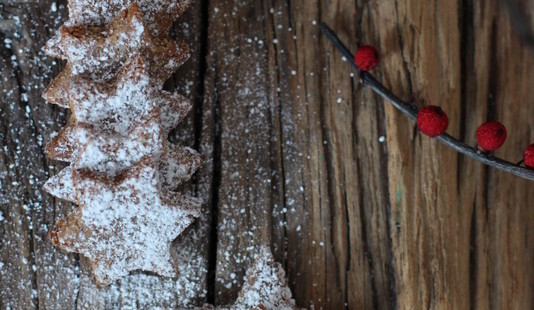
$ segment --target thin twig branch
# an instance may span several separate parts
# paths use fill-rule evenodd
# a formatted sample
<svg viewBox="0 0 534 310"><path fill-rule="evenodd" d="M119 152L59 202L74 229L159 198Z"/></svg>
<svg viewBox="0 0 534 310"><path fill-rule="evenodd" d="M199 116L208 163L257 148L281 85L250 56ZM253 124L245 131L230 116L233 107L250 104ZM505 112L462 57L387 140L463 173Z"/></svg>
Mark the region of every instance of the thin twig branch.
<svg viewBox="0 0 534 310"><path fill-rule="evenodd" d="M363 85L368 86L380 96L388 101L407 116L413 120L417 119L418 108L411 104L405 102L399 98L382 84L370 73L361 71L352 60L354 54L342 43L336 35L326 24L322 23L320 27L323 32L343 55L357 72ZM534 170L521 167L518 165L496 157L490 154L482 153L476 149L464 143L445 133L435 138L442 143L458 152L481 162L487 165L530 180L534 181Z"/></svg>

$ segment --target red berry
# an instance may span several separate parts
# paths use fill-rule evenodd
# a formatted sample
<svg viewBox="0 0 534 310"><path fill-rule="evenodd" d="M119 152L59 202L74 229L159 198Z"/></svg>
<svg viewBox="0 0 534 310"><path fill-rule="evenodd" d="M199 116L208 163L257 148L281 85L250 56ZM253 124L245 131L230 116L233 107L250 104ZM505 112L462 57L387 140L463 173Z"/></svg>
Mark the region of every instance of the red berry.
<svg viewBox="0 0 534 310"><path fill-rule="evenodd" d="M431 137L435 137L440 135L444 133L448 126L448 118L446 114L440 107L436 106L423 106L419 111L417 115L417 124L420 130L425 134Z"/></svg>
<svg viewBox="0 0 534 310"><path fill-rule="evenodd" d="M357 66L363 71L368 71L374 68L378 65L380 58L380 54L373 46L365 45L359 48L355 54L354 61Z"/></svg>
<svg viewBox="0 0 534 310"><path fill-rule="evenodd" d="M499 122L495 121L487 121L481 125L477 130L476 135L477 143L483 150L488 151L492 151L496 150L502 146L505 141L507 136L507 132L505 126Z"/></svg>
<svg viewBox="0 0 534 310"><path fill-rule="evenodd" d="M534 144L532 144L528 146L524 153L524 165L530 168L534 168Z"/></svg>

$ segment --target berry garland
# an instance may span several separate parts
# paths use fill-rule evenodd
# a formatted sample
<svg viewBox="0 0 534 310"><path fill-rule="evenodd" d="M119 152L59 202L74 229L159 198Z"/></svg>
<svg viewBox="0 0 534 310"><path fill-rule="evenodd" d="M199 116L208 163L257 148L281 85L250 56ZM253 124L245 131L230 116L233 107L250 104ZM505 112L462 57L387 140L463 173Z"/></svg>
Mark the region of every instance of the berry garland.
<svg viewBox="0 0 534 310"><path fill-rule="evenodd" d="M446 114L441 108L434 106L426 106L419 109L411 103L404 102L389 90L367 71L375 67L378 63L380 55L375 48L368 46L363 46L354 54L344 45L333 31L326 24L321 23L320 27L322 31L332 42L345 58L350 59L354 56L354 60L351 64L358 74L362 84L368 86L379 95L413 120L417 121L418 128L425 134L436 139L449 147L462 154L477 160L489 166L494 167L521 177L534 181L534 144L529 145L523 155L523 160L516 164L494 156L492 152L500 147L506 139L506 128L501 123L494 121L488 121L479 127L476 134L478 146L472 147L460 141L445 133L448 123L448 118ZM520 163L524 163L526 167L521 167Z"/></svg>

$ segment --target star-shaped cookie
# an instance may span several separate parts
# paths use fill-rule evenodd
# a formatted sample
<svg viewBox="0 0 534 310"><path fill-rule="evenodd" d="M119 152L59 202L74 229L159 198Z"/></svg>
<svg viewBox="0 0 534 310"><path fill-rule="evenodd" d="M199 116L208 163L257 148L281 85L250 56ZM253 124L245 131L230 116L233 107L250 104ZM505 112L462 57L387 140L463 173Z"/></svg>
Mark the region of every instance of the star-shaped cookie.
<svg viewBox="0 0 534 310"><path fill-rule="evenodd" d="M69 0L68 8L69 10L69 23L76 25L85 25L98 26L106 24L121 11L134 3L138 4L142 12L144 20L153 34L160 37L167 36L172 23L185 11L190 4L192 0Z"/></svg>
<svg viewBox="0 0 534 310"><path fill-rule="evenodd" d="M170 255L170 246L172 241L193 222L194 218L200 216L200 204L198 200L162 189L159 183L158 166L152 158L146 158L124 173L112 178L103 177L87 170L74 170L71 165L46 183L45 189L54 195L78 203L79 207L65 218L57 222L54 229L50 233L50 238L55 245L65 250L82 254L88 258L98 285L107 285L134 270L150 271L165 276L174 277L175 273Z"/></svg>
<svg viewBox="0 0 534 310"><path fill-rule="evenodd" d="M114 18L110 24L102 27L70 26L62 26L56 36L48 42L44 49L47 54L57 58L62 58L68 61L67 67L46 89L43 96L48 102L66 107L66 93L70 83L69 79L73 76L82 76L92 81L99 82L107 81L116 75L118 71L132 55L137 54L145 58L148 64L148 74L154 84L161 87L171 74L189 58L189 50L187 44L164 38L154 38L147 30L144 24L139 7L134 3Z"/></svg>
<svg viewBox="0 0 534 310"><path fill-rule="evenodd" d="M187 147L179 147L169 142L161 135L156 122L142 123L132 131L130 135L126 136L98 131L92 126L85 124L79 124L75 126L68 125L62 130L67 133L56 136L67 140L54 139L49 145L47 149L49 156L54 155L53 159L69 162L77 169L89 168L96 172L111 176L120 173L144 157L151 156L155 158L159 156L163 187L175 188L183 181L188 180L200 165L200 155L192 149Z"/></svg>
<svg viewBox="0 0 534 310"><path fill-rule="evenodd" d="M150 67L145 58L139 55L135 55L128 60L115 80L105 83L97 83L81 78L77 78L70 81L69 90L69 106L75 116L77 121L98 126L103 129L108 129L125 134L143 118L155 109L160 109L163 116L168 118L162 124L164 131L168 131L177 125L191 109L191 103L180 96L161 90L159 86L153 83L148 72ZM165 113L172 113L170 116Z"/></svg>
<svg viewBox="0 0 534 310"><path fill-rule="evenodd" d="M95 137L100 134L100 140L114 141L122 139L122 145L127 146L137 143L147 144L162 148L162 143L166 143L166 137L171 129L175 127L187 114L191 108L191 102L182 96L161 90L158 86L153 84L148 72L149 65L142 56L137 55L129 59L116 78L107 83L95 83L82 77L74 77L69 80L69 106L73 113L69 122L51 141L47 147L47 152L50 158L65 161L72 162L77 150L93 140L85 138L88 132L93 132ZM142 124L155 123L150 126L160 126L160 136L163 141L149 140L142 132L146 131Z"/></svg>

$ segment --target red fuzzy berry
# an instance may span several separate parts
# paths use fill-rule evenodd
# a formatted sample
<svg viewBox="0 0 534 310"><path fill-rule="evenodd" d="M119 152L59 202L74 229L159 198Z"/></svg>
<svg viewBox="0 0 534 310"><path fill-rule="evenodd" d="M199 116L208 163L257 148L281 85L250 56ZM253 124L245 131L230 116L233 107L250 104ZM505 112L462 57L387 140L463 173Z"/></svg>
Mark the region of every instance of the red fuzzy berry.
<svg viewBox="0 0 534 310"><path fill-rule="evenodd" d="M417 115L417 124L420 130L425 134L431 137L435 137L440 135L444 133L448 126L448 118L446 114L440 107L436 106L423 106L419 111Z"/></svg>
<svg viewBox="0 0 534 310"><path fill-rule="evenodd" d="M378 65L380 58L380 53L372 46L366 45L360 47L355 54L354 60L355 64L359 67L360 70L364 71L368 71L374 68Z"/></svg>
<svg viewBox="0 0 534 310"><path fill-rule="evenodd" d="M524 165L530 168L534 168L534 144L532 144L528 146L524 153Z"/></svg>
<svg viewBox="0 0 534 310"><path fill-rule="evenodd" d="M507 136L507 132L505 126L499 122L495 121L487 121L481 125L477 130L476 135L477 143L483 150L488 151L492 151L496 150L503 145L505 141Z"/></svg>

